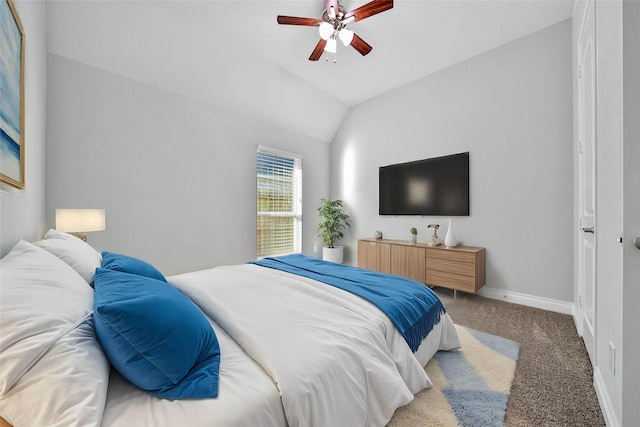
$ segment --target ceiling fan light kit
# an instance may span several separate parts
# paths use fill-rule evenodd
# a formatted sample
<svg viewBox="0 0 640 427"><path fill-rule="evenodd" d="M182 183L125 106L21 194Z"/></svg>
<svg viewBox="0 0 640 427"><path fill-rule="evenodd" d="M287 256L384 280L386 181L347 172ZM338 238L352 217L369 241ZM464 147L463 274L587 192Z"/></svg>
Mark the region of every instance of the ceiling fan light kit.
<svg viewBox="0 0 640 427"><path fill-rule="evenodd" d="M324 49L327 52L332 53L336 53L337 51L337 45L336 41L334 37L331 37L327 42Z"/></svg>
<svg viewBox="0 0 640 427"><path fill-rule="evenodd" d="M352 40L353 40L354 32L350 30L346 29L344 29L340 31L338 35L341 41L343 42L344 46L346 46L350 45Z"/></svg>
<svg viewBox="0 0 640 427"><path fill-rule="evenodd" d="M319 31L321 39L328 40L334 33L334 27L330 24L327 22L322 22L319 27Z"/></svg>
<svg viewBox="0 0 640 427"><path fill-rule="evenodd" d="M336 38L340 39L344 46L350 45L362 55L366 55L372 50L371 46L351 30L344 28L349 24L393 8L393 0L373 0L366 4L349 12L340 5L338 0L325 0L325 8L320 19L293 17L280 15L276 18L278 23L284 25L317 26L320 35L320 39L308 60L317 61L322 55L323 51L334 54L334 63L337 50Z"/></svg>

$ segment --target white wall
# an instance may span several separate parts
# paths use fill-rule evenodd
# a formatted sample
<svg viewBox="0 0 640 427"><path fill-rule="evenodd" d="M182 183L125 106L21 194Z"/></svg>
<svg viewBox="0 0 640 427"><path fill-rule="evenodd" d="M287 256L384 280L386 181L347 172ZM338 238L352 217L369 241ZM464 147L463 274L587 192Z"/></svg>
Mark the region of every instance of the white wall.
<svg viewBox="0 0 640 427"><path fill-rule="evenodd" d="M40 238L44 225L44 200L45 196L44 175L45 134L46 114L45 108L46 92L46 45L44 3L40 1L14 1L25 32L25 160L25 189L19 190L3 184L0 188L0 256L6 254L20 238L35 240Z"/></svg>
<svg viewBox="0 0 640 427"><path fill-rule="evenodd" d="M350 110L331 147L331 197L343 199L348 212L353 218L353 227L342 242L349 247L345 257L349 263L356 263L356 239L372 236L375 230L381 230L387 238L408 239L411 226L418 227L418 241L426 241L426 226L434 221L441 224L441 237L446 231L446 218L426 217L378 217L378 170L379 166L466 151L470 151L471 216L453 218L457 238L461 244L487 247L487 287L513 295L520 294L561 302L561 309L566 310L573 300L573 220L571 21L567 20L460 64L359 105Z"/></svg>
<svg viewBox="0 0 640 427"><path fill-rule="evenodd" d="M92 1L48 0L46 4L47 21L51 29L48 35L48 52L163 89L263 122L273 124L329 143L347 110L347 105L290 71L281 67L272 45L264 46L265 37L278 27L275 20L276 11L283 10L273 2L219 1ZM299 61L307 67L315 66L302 56ZM284 31L278 31L279 36L284 36Z"/></svg>
<svg viewBox="0 0 640 427"><path fill-rule="evenodd" d="M315 209L320 198L328 196L329 144L173 93L49 53L48 59L48 128L46 220L52 227L55 208L105 208L107 215L107 231L89 234L89 242L99 249L120 252L148 260L168 275L217 265L242 263L256 257L256 153L256 146L260 144L303 154L304 237L303 252L312 255L317 222Z"/></svg>

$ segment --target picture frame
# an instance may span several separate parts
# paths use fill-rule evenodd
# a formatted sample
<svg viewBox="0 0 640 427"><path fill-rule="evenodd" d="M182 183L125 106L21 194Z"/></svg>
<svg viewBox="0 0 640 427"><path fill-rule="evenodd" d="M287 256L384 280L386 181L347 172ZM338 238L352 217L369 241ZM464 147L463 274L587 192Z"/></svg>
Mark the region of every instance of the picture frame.
<svg viewBox="0 0 640 427"><path fill-rule="evenodd" d="M25 39L23 27L13 0L0 0L0 37L4 42L0 51L0 93L3 101L0 105L0 182L21 189L25 187L25 105L24 89Z"/></svg>

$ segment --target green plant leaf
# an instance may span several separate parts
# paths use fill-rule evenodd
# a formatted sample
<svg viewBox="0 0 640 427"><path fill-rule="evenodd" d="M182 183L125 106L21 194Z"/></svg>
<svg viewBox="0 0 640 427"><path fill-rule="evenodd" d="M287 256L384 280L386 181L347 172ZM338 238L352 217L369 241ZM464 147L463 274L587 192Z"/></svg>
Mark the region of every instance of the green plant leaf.
<svg viewBox="0 0 640 427"><path fill-rule="evenodd" d="M319 233L324 243L330 248L335 248L335 242L344 237L342 230L346 227L351 227L350 223L348 222L349 216L343 212L343 203L340 199L334 200L321 199L321 205L318 210L321 219L318 225Z"/></svg>

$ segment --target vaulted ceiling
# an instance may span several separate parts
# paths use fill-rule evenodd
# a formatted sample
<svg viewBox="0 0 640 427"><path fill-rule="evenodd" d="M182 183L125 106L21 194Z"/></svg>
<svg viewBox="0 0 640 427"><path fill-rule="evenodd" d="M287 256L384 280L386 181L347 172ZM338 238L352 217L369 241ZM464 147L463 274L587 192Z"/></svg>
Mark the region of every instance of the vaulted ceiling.
<svg viewBox="0 0 640 427"><path fill-rule="evenodd" d="M321 16L324 5L322 0L275 1L268 0L198 1L70 1L46 0L46 12L49 52L110 72L313 137L322 141L331 141L349 107L571 17L575 0L396 0L393 9L349 25L353 30L373 47L372 53L363 57L352 48L338 45L336 60L312 62L307 59L319 39L317 29L310 27L277 25L277 14L315 18ZM348 10L364 5L368 0L345 0L340 3Z"/></svg>

